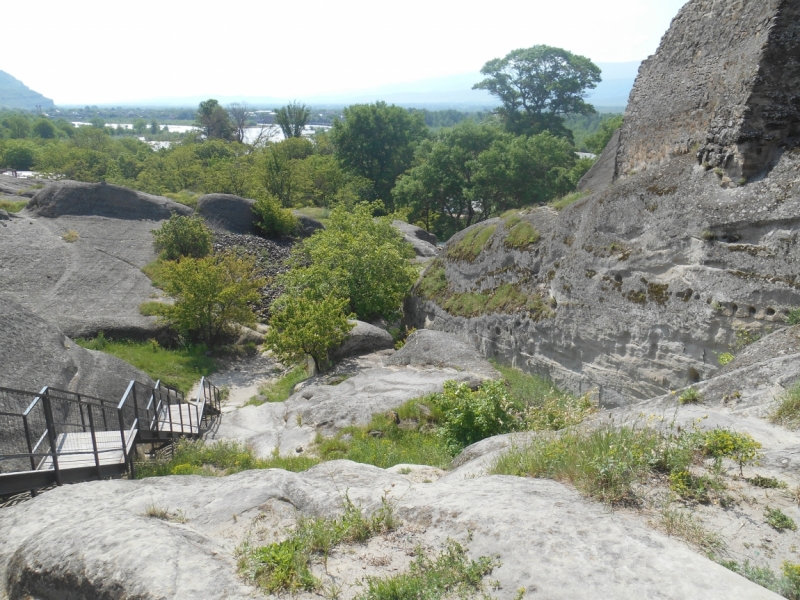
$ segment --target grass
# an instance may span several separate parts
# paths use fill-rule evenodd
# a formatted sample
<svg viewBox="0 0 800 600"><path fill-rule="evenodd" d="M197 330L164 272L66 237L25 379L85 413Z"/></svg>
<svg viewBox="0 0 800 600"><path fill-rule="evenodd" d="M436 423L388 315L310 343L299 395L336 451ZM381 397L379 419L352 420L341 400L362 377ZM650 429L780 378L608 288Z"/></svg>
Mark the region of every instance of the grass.
<svg viewBox="0 0 800 600"><path fill-rule="evenodd" d="M765 522L777 531L784 531L786 530L797 531L797 526L794 520L779 509L767 507L765 511Z"/></svg>
<svg viewBox="0 0 800 600"><path fill-rule="evenodd" d="M343 543L364 542L375 535L393 530L399 525L390 505L384 501L383 506L371 516L366 516L345 496L343 515L335 519L301 517L294 532L285 540L261 547L252 547L248 542L239 548L239 570L246 578L255 583L267 593L307 591L314 591L320 588L320 583L310 569L312 561L321 559L325 562L332 549Z"/></svg>
<svg viewBox="0 0 800 600"><path fill-rule="evenodd" d="M757 475L753 477L746 479L747 482L756 487L768 489L784 489L788 487L787 483L772 477L765 477Z"/></svg>
<svg viewBox="0 0 800 600"><path fill-rule="evenodd" d="M549 203L549 206L557 210L561 210L585 197L587 193L581 192L575 192L562 197Z"/></svg>
<svg viewBox="0 0 800 600"><path fill-rule="evenodd" d="M146 265L140 270L150 279L153 286L158 288L163 289L165 284L164 277L166 262L160 259L156 259L156 260Z"/></svg>
<svg viewBox="0 0 800 600"><path fill-rule="evenodd" d="M282 402L288 399L294 386L310 377L303 366L297 366L277 381L273 383L268 383L261 386L258 391L258 395L264 397L264 400L259 399L258 396L251 398L245 405L259 406L266 402Z"/></svg>
<svg viewBox="0 0 800 600"><path fill-rule="evenodd" d="M187 190L183 190L176 193L165 193L164 196L174 201L184 205L196 208L199 198L201 194Z"/></svg>
<svg viewBox="0 0 800 600"><path fill-rule="evenodd" d="M547 303L538 295L529 295L524 292L515 284L503 283L498 288L485 292L476 292L454 293L440 300L442 308L454 316L473 317L489 314L513 314L524 312L537 321L550 318L556 315Z"/></svg>
<svg viewBox="0 0 800 600"><path fill-rule="evenodd" d="M415 559L407 572L382 578L374 577L367 578L367 590L358 596L357 600L397 600L414 599L437 600L445 598L466 598L481 595L486 599L484 578L501 565L497 559L485 556L479 557L477 561L470 560L464 546L449 538L445 548L438 556L431 558L418 547Z"/></svg>
<svg viewBox="0 0 800 600"><path fill-rule="evenodd" d="M152 502L146 507L144 516L161 520L182 523L188 522L183 512L180 510L173 512L171 512L167 509Z"/></svg>
<svg viewBox="0 0 800 600"><path fill-rule="evenodd" d="M690 513L666 505L660 515L660 523L667 535L680 538L707 553L719 552L725 548L725 544L718 534L707 529Z"/></svg>
<svg viewBox="0 0 800 600"><path fill-rule="evenodd" d="M660 431L646 427L606 425L592 430L568 429L556 434L542 434L498 458L492 470L493 474L500 474L547 478L571 483L583 494L611 505L636 503L640 500L636 492L637 485L658 477L667 477L673 491L688 502L707 502L715 498L724 501L724 486L719 476L722 458L735 458L747 463L757 461L757 453L745 454L747 448L758 444L749 436L720 429L709 432L688 430ZM708 475L695 475L690 469L703 468L705 459L714 459ZM717 443L722 438L737 439L737 444L730 447Z"/></svg>
<svg viewBox="0 0 800 600"><path fill-rule="evenodd" d="M193 346L174 349L164 348L152 341L108 340L101 333L95 338L74 340L81 346L88 349L98 350L117 357L129 363L148 374L152 378L187 393L201 377L210 375L218 369L214 358L206 355L205 346Z"/></svg>
<svg viewBox="0 0 800 600"><path fill-rule="evenodd" d="M0 210L3 210L9 213L17 213L21 211L27 204L29 200L17 201L13 201L0 199Z"/></svg>
<svg viewBox="0 0 800 600"><path fill-rule="evenodd" d="M800 565L784 562L781 576L775 574L768 566L760 567L750 564L747 560L741 565L734 561L726 561L720 562L721 565L735 572L749 580L790 600L800 600Z"/></svg>
<svg viewBox="0 0 800 600"><path fill-rule="evenodd" d="M306 216L320 221L323 225L327 226L331 210L323 207L303 207L303 208L294 209L299 213Z"/></svg>
<svg viewBox="0 0 800 600"><path fill-rule="evenodd" d="M173 457L168 460L142 461L136 464L136 478L142 478L173 475L194 475L209 476L230 475L244 470L278 468L294 472L304 471L318 463L317 459L302 456L298 457L281 457L276 455L268 459L258 459L250 448L234 441L224 441L208 444L201 440L194 441L180 440L175 443Z"/></svg>
<svg viewBox="0 0 800 600"><path fill-rule="evenodd" d="M787 316L787 323L790 325L796 325L800 324L800 308L795 308L790 310Z"/></svg>
<svg viewBox="0 0 800 600"><path fill-rule="evenodd" d="M418 293L424 298L435 301L440 300L446 296L448 285L445 269L440 260L434 260L424 272L417 286Z"/></svg>
<svg viewBox="0 0 800 600"><path fill-rule="evenodd" d="M447 257L454 260L473 262L481 253L489 240L495 232L497 228L497 223L489 224L477 225L468 230L460 240L448 249L447 253Z"/></svg>
<svg viewBox="0 0 800 600"><path fill-rule="evenodd" d="M73 230L68 230L62 234L62 240L66 242L71 243L78 241L80 237L79 233Z"/></svg>
<svg viewBox="0 0 800 600"><path fill-rule="evenodd" d="M701 393L696 389L694 387L690 387L683 392L679 397L679 404L687 404L698 403L702 401L703 397Z"/></svg>
<svg viewBox="0 0 800 600"><path fill-rule="evenodd" d="M530 224L521 220L511 228L503 243L507 248L523 250L536 243L540 240L541 236L539 232Z"/></svg>
<svg viewBox="0 0 800 600"><path fill-rule="evenodd" d="M773 423L781 425L791 429L796 429L800 428L800 383L786 392L782 397L770 415L770 419Z"/></svg>
<svg viewBox="0 0 800 600"><path fill-rule="evenodd" d="M139 309L140 313L144 316L158 316L162 307L166 305L165 303L157 301L147 301L140 304Z"/></svg>
<svg viewBox="0 0 800 600"><path fill-rule="evenodd" d="M721 366L725 366L733 361L736 357L731 353L723 353L718 356L718 362Z"/></svg>

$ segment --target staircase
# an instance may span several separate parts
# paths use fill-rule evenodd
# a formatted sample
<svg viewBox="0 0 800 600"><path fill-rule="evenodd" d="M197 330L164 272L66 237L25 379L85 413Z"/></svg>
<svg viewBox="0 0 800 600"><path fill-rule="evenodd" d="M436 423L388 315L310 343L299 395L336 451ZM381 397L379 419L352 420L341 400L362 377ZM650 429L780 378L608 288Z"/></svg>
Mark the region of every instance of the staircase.
<svg viewBox="0 0 800 600"><path fill-rule="evenodd" d="M121 400L117 402L49 387L45 387L38 393L0 387L0 497L28 491L35 495L36 490L51 486L134 474L135 445L139 443L156 444L170 442L177 438L197 439L207 427L213 417L220 414L220 392L208 379L202 378L196 398L186 398L177 390L158 382L152 387L131 380Z"/></svg>

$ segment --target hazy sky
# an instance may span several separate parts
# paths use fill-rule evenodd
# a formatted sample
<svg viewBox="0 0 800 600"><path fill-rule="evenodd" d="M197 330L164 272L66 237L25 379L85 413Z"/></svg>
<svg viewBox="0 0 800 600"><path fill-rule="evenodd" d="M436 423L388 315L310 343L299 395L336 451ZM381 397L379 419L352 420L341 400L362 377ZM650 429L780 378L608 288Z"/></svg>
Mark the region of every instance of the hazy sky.
<svg viewBox="0 0 800 600"><path fill-rule="evenodd" d="M687 0L493 0L476 3L435 0L407 0L395 3L360 0L323 1L183 0L138 0L134 2L99 0L38 0L33 11L22 11L28 21L22 26L4 28L0 68L60 104L92 104L171 96L264 96L301 99L321 94L372 88L380 85L478 71L486 61L518 48L541 44L563 47L599 62L638 61L653 53L672 19Z"/></svg>

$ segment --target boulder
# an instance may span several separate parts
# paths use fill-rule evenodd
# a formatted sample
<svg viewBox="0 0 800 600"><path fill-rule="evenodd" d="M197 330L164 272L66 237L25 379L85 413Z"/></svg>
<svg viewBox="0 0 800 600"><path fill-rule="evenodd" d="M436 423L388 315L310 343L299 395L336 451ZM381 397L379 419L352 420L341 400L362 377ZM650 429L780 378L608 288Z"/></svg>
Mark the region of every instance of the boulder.
<svg viewBox="0 0 800 600"><path fill-rule="evenodd" d="M346 340L340 347L331 352L331 358L337 360L348 357L357 356L387 349L394 348L394 340L391 335L385 330L370 324L356 320L351 320L350 322L354 327L350 331Z"/></svg>
<svg viewBox="0 0 800 600"><path fill-rule="evenodd" d="M44 385L110 400L120 400L130 381L135 380L148 386L155 383L144 373L123 361L105 353L84 349L79 346L54 325L38 316L12 300L2 299L0 303L0 363L3 367L0 377L0 386L29 391L39 391Z"/></svg>
<svg viewBox="0 0 800 600"><path fill-rule="evenodd" d="M297 219L299 224L298 235L302 238L310 237L316 231L325 228L323 224L318 220L303 214L293 209L292 213Z"/></svg>
<svg viewBox="0 0 800 600"><path fill-rule="evenodd" d="M395 219L391 224L402 233L405 241L411 244L419 261L424 262L438 254L439 248L437 247L436 236L416 226Z"/></svg>
<svg viewBox="0 0 800 600"><path fill-rule="evenodd" d="M10 597L62 598L65 590L80 590L81 597L192 598L220 599L249 598L258 593L237 574L236 548L244 538L260 546L284 537L299 516L333 517L341 514L344 495L368 514L380 508L386 499L401 523L399 530L366 543L336 548L313 568L326 587L334 582L346 598L362 592L366 576L387 577L407 570L416 546L438 554L449 537L468 548L470 558L494 557L499 561L486 582L496 581L501 597L510 597L522 587L530 594L558 600L662 598L666 600L687 598L767 600L780 597L690 550L683 542L653 531L623 511L612 511L582 498L572 489L554 481L500 476L412 484L405 476L349 461L332 461L298 474L276 469L243 472L229 477L178 476L132 480L101 481L61 487L0 511L0 594ZM153 507L165 511L165 520L146 516ZM299 591L295 595L302 600L315 599L315 593ZM580 564L580 577L574 577L575 566Z"/></svg>
<svg viewBox="0 0 800 600"><path fill-rule="evenodd" d="M42 188L51 181L45 179L33 178L19 178L8 175L0 174L0 194L8 196L24 198L31 198Z"/></svg>
<svg viewBox="0 0 800 600"><path fill-rule="evenodd" d="M56 182L41 190L29 207L7 222L0 240L0 299L12 299L55 325L71 337L88 337L103 331L111 336L141 338L159 337L163 329L155 317L144 317L139 310L141 304L161 295L141 269L157 257L151 232L173 213L190 214L192 209L165 199L108 185Z"/></svg>
<svg viewBox="0 0 800 600"><path fill-rule="evenodd" d="M439 368L451 368L477 375L479 379L498 379L500 375L471 345L467 344L454 336L440 331L422 329L413 333L408 337L404 346L385 361L386 365L402 365L433 366Z"/></svg>
<svg viewBox="0 0 800 600"><path fill-rule="evenodd" d="M256 234L254 223L255 219L252 208L256 201L229 194L207 194L198 199L196 213L203 217L209 227L213 230L218 232L238 234Z"/></svg>
<svg viewBox="0 0 800 600"><path fill-rule="evenodd" d="M158 221L167 219L174 213L185 215L192 214L192 209L169 199L140 192L114 185L103 183L86 183L71 181L59 181L50 183L35 194L26 209L35 215L52 218L67 216L84 216L103 217L120 220L143 220Z"/></svg>

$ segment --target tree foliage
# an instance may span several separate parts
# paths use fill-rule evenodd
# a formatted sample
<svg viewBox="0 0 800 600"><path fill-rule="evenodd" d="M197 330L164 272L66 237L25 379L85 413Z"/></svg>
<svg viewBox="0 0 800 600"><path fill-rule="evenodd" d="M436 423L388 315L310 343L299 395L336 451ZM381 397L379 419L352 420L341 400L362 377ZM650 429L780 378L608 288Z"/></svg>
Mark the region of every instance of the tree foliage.
<svg viewBox="0 0 800 600"><path fill-rule="evenodd" d="M208 139L222 139L226 140L231 138L234 130L234 126L231 122L229 114L219 103L215 98L200 102L196 116L196 122Z"/></svg>
<svg viewBox="0 0 800 600"><path fill-rule="evenodd" d="M598 131L586 138L584 143L588 150L596 154L602 153L616 131L623 126L623 115L613 115L603 120L600 124Z"/></svg>
<svg viewBox="0 0 800 600"><path fill-rule="evenodd" d="M530 48L514 50L502 58L497 58L487 62L480 71L487 78L474 85L472 89L483 89L500 99L502 105L497 111L509 131L518 134L537 134L547 130L557 135L571 139L571 133L563 125L562 116L566 114L591 114L595 112L593 107L584 100L587 90L594 89L601 79L601 71L591 60L562 49L544 45L537 45Z"/></svg>
<svg viewBox="0 0 800 600"><path fill-rule="evenodd" d="M286 138L299 138L310 119L310 109L304 104L293 102L283 107L276 109L275 120Z"/></svg>
<svg viewBox="0 0 800 600"><path fill-rule="evenodd" d="M416 279L417 271L407 260L413 256L413 251L387 218L373 218L374 205L360 203L351 210L341 205L332 210L327 227L317 232L294 248L290 262L292 269L281 278L287 294L296 297L305 296L321 300L331 295L348 300L348 310L364 320L380 317L390 318L396 316L405 295Z"/></svg>
<svg viewBox="0 0 800 600"><path fill-rule="evenodd" d="M329 350L343 344L352 326L345 313L348 303L347 299L331 294L321 299L310 294L297 295L284 295L276 301L270 322L270 328L265 338L265 343L284 364L293 364L309 356L313 359L317 371L322 371L327 363Z"/></svg>
<svg viewBox="0 0 800 600"><path fill-rule="evenodd" d="M255 202L252 209L256 219L256 226L262 233L268 237L281 237L291 235L297 231L298 225L298 221L289 210L282 207L280 202L274 197L267 194L263 194Z"/></svg>
<svg viewBox="0 0 800 600"><path fill-rule="evenodd" d="M246 103L233 103L228 106L228 112L230 116L230 120L233 127L233 139L240 143L244 143L245 131L251 116L252 110Z"/></svg>
<svg viewBox="0 0 800 600"><path fill-rule="evenodd" d="M255 315L250 305L260 299L259 289L266 284L266 279L256 276L254 259L247 257L238 257L232 254L201 258L184 258L176 262L168 262L164 265L162 275L165 291L175 298L174 304L161 306L158 313L180 331L212 347L234 332L235 325L251 325L255 323Z"/></svg>
<svg viewBox="0 0 800 600"><path fill-rule="evenodd" d="M177 260L183 257L202 258L208 255L211 251L213 235L200 216L185 216L174 214L159 229L152 232L154 237L156 246L161 250L161 258L165 260Z"/></svg>
<svg viewBox="0 0 800 600"><path fill-rule="evenodd" d="M397 178L411 166L416 145L428 135L422 114L409 112L403 108L381 102L373 104L356 104L343 109L344 120L334 122L331 138L336 149L337 157L344 168L372 183L372 196L385 202L391 211L391 192Z"/></svg>

